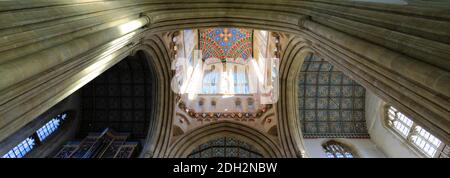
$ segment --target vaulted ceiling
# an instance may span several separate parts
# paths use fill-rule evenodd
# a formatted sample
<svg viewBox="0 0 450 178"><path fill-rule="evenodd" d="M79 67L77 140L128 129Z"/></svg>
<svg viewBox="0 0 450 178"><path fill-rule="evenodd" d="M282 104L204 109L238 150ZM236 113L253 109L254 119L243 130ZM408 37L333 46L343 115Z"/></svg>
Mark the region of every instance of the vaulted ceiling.
<svg viewBox="0 0 450 178"><path fill-rule="evenodd" d="M298 96L299 104L299 113L301 121L302 132L305 138L325 138L334 137L357 138L369 138L366 126L365 117L365 89L357 83L337 69L325 60L310 54L305 60L300 71Z"/></svg>

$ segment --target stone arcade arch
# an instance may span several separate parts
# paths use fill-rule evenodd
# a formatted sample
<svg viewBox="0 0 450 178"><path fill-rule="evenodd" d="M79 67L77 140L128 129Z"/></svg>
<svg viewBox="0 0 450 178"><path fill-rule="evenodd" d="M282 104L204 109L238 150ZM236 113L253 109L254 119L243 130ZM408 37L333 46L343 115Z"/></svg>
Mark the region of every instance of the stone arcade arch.
<svg viewBox="0 0 450 178"><path fill-rule="evenodd" d="M185 134L174 142L169 149L168 154L164 157L186 157L196 148L201 144L213 140L225 137L235 138L236 139L253 145L265 158L285 157L282 152L282 151L276 142L265 134L258 131L248 126L239 123L227 121L223 121L221 122L216 122L202 126Z"/></svg>
<svg viewBox="0 0 450 178"><path fill-rule="evenodd" d="M140 157L160 157L157 155L164 155L167 149L169 140L171 135L173 111L175 106L174 99L175 101L174 94L170 88L171 73L170 70L170 62L167 49L164 42L163 36L152 35L144 39L141 45L136 46L132 52L132 54L140 53L145 56L149 64L154 71L155 89L154 102L156 106L152 116L152 120Z"/></svg>
<svg viewBox="0 0 450 178"><path fill-rule="evenodd" d="M290 39L283 44L283 54L280 67L281 80L280 97L277 107L278 127L281 155L288 157L299 157L302 153L302 140L296 112L295 77L307 52L315 52L354 80L386 101L409 115L435 135L443 139L445 143L450 144L449 98L450 94L449 52L450 35L447 30L450 26L448 13L437 13L423 4L417 6L411 1L411 5L396 6L389 4L326 0L287 1L253 0L244 2L230 1L191 1L187 0L157 1L131 0L133 1L119 1L93 2L88 5L75 2L34 1L29 3L1 2L3 12L0 16L5 21L0 25L1 35L8 37L0 41L0 76L5 76L0 82L0 141L4 139L73 92L137 49L143 49L157 72L157 81L156 102L159 108L155 112L155 120L151 125L142 157L163 157L170 154L168 152L172 121L174 104L174 95L170 90L170 81L172 74L167 46L163 43L165 36L158 36L154 34L187 28L229 26L277 31L290 34ZM40 26L32 34L25 31ZM53 34L55 30L61 31L58 37ZM64 26L52 26L59 23L68 23ZM444 11L446 7L433 6ZM84 20L74 20L85 16ZM87 8L94 5L98 8ZM70 11L75 8L79 11Z"/></svg>
<svg viewBox="0 0 450 178"><path fill-rule="evenodd" d="M214 158L218 157L223 158L263 158L259 151L255 149L253 145L247 143L232 137L221 137L221 138L209 141L201 144L190 153L186 158Z"/></svg>

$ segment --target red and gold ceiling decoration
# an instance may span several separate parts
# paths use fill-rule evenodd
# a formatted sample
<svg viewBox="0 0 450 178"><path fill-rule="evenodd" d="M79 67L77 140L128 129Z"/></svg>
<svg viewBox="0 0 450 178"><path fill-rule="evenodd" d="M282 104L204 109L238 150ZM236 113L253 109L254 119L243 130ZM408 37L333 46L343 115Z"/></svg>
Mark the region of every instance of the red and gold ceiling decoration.
<svg viewBox="0 0 450 178"><path fill-rule="evenodd" d="M203 59L206 61L211 60L214 58L219 61L209 61L210 62L228 62L245 63L248 59L252 57L253 39L253 31L248 29L234 28L210 28L206 29L200 30L200 48L202 52Z"/></svg>

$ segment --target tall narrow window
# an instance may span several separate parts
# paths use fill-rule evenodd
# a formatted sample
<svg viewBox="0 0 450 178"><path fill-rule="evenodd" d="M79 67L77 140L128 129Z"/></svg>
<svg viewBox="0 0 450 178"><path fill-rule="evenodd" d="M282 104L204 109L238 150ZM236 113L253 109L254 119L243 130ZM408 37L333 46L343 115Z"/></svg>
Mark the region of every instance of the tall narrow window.
<svg viewBox="0 0 450 178"><path fill-rule="evenodd" d="M67 119L67 113L62 113L53 118L48 122L45 124L29 137L24 140L16 146L9 151L9 152L2 156L2 158L22 158L34 148L42 143L46 138L57 130L65 119Z"/></svg>
<svg viewBox="0 0 450 178"><path fill-rule="evenodd" d="M328 158L353 158L354 156L350 148L347 146L338 142L332 140L327 142L323 145L322 146Z"/></svg>
<svg viewBox="0 0 450 178"><path fill-rule="evenodd" d="M250 93L249 86L248 71L248 69L246 68L243 74L244 82L245 80L244 85L244 92L245 94L249 94Z"/></svg>
<svg viewBox="0 0 450 178"><path fill-rule="evenodd" d="M386 125L392 130L397 133L405 139L409 145L418 150L426 156L429 157L442 157L443 155L445 145L437 138L431 134L422 127L414 122L409 118L392 106L388 106L387 109Z"/></svg>
<svg viewBox="0 0 450 178"><path fill-rule="evenodd" d="M238 70L237 66L234 66L233 73L234 91L235 94L248 94L249 92L247 75L245 70Z"/></svg>
<svg viewBox="0 0 450 178"><path fill-rule="evenodd" d="M207 94L214 94L218 92L218 88L219 78L220 77L219 73L215 70L215 66L213 64L211 67L211 70L206 71L204 76L203 78L203 82L202 93Z"/></svg>
<svg viewBox="0 0 450 178"><path fill-rule="evenodd" d="M234 89L234 93L240 93L239 82L238 78L239 76L237 68L237 66L234 66L233 73L233 77Z"/></svg>

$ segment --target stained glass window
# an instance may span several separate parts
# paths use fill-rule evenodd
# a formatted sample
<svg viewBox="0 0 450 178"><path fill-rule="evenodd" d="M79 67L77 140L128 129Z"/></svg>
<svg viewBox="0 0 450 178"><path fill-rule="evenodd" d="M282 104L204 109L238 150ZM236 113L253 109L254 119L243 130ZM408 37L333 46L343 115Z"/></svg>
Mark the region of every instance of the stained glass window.
<svg viewBox="0 0 450 178"><path fill-rule="evenodd" d="M68 115L64 113L64 114L57 115L56 117L52 119L39 129L36 132L38 136L40 141L43 141L59 127L62 120L63 121L66 117Z"/></svg>
<svg viewBox="0 0 450 178"><path fill-rule="evenodd" d="M25 140L20 143L15 147L12 149L6 154L1 158L21 158L24 156L30 151L34 148L35 144L35 139L33 138L26 138Z"/></svg>
<svg viewBox="0 0 450 178"><path fill-rule="evenodd" d="M9 151L9 152L2 156L2 158L21 158L27 154L29 152L35 147L42 143L46 138L57 130L61 124L67 117L67 113L62 113L53 118L48 122L40 128L33 134L20 143ZM36 142L37 138L39 142Z"/></svg>
<svg viewBox="0 0 450 178"><path fill-rule="evenodd" d="M329 141L323 145L323 149L324 149L326 154L328 158L352 158L354 157L351 149L347 146L338 142L331 140L333 141Z"/></svg>
<svg viewBox="0 0 450 178"><path fill-rule="evenodd" d="M448 154L444 154L446 145L444 144L437 138L422 127L414 122L408 117L402 113L392 106L387 106L387 113L386 122L387 126L400 135L407 141L407 143L421 152L428 157L448 157Z"/></svg>
<svg viewBox="0 0 450 178"><path fill-rule="evenodd" d="M253 34L252 30L237 28L210 28L206 29L200 30L200 47L202 51L202 55L204 59L215 58L220 60L224 60L230 58L235 62L241 63L240 59L241 60L246 60L252 57L252 50L253 40L252 38Z"/></svg>
<svg viewBox="0 0 450 178"><path fill-rule="evenodd" d="M223 137L215 140L210 141L201 145L195 149L194 149L192 153L188 155L188 158L205 158L223 157L246 158L261 158L263 157L253 146L249 144L236 139L227 137Z"/></svg>

